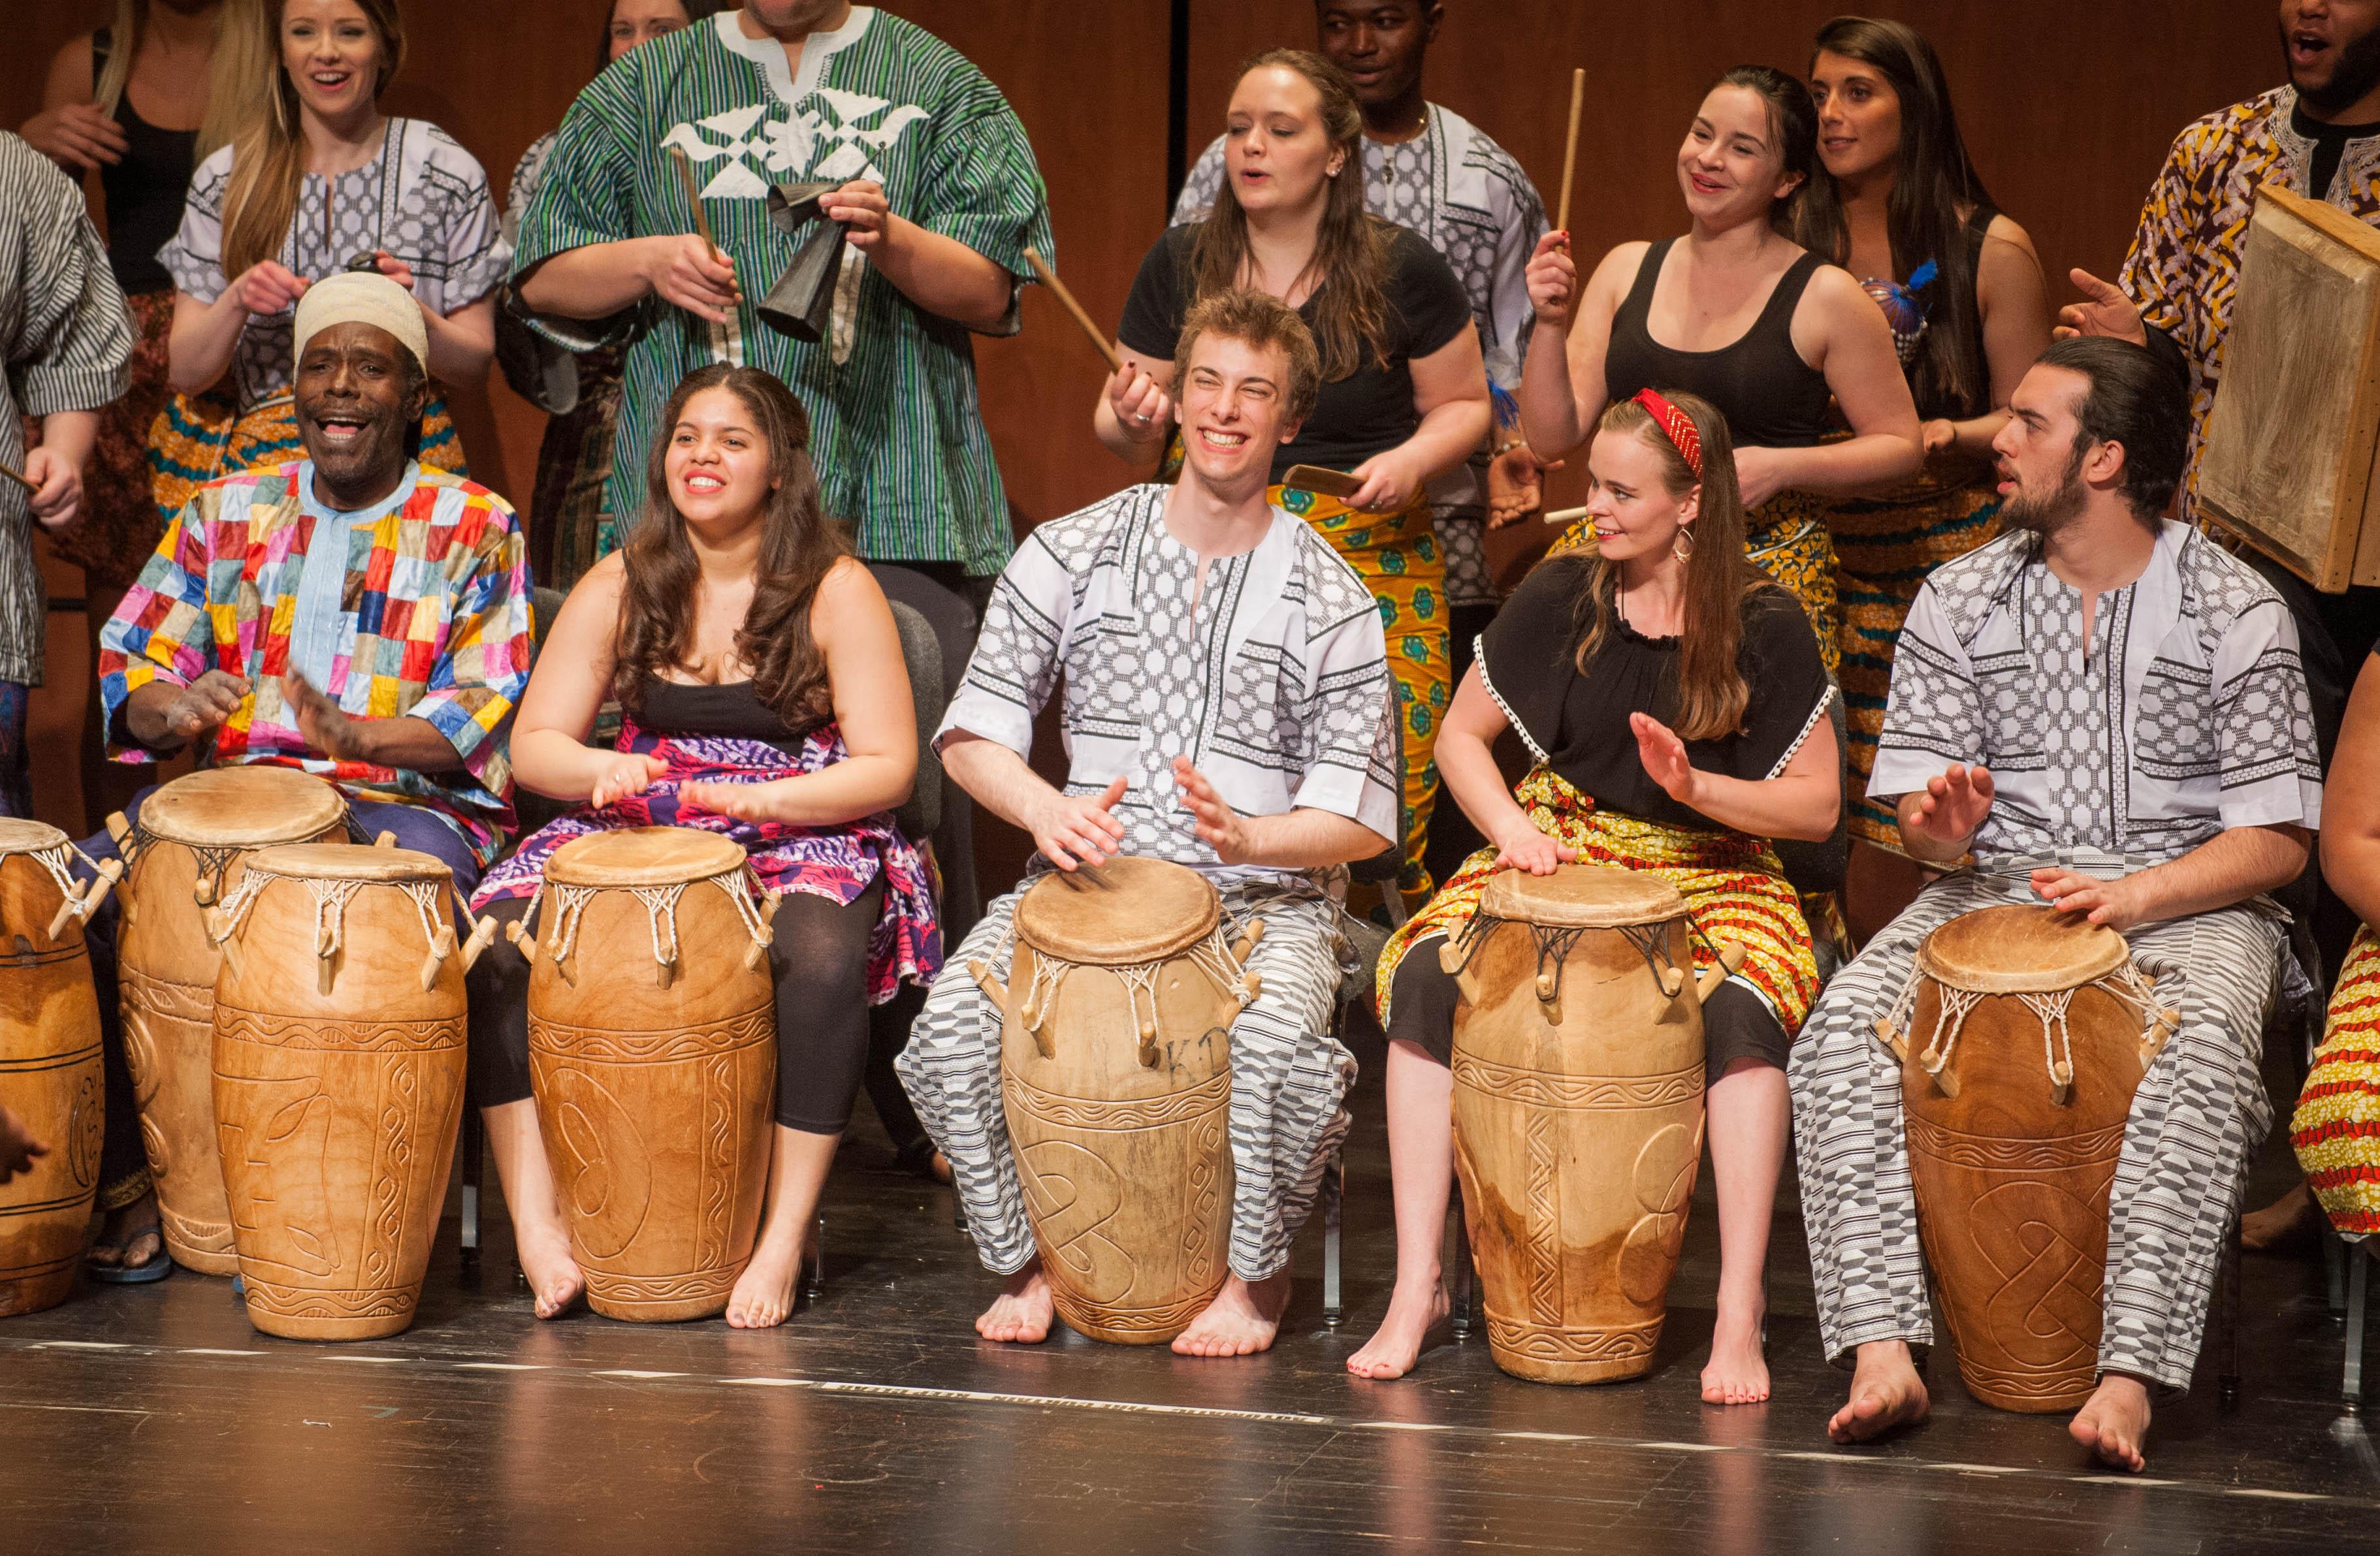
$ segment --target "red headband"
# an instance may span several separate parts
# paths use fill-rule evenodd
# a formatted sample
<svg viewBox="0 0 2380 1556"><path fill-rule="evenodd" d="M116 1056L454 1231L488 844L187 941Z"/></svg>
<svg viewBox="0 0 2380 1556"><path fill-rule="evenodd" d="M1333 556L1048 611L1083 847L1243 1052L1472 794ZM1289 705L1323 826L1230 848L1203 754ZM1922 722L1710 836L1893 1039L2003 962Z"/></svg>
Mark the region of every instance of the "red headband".
<svg viewBox="0 0 2380 1556"><path fill-rule="evenodd" d="M1648 387L1639 391L1633 400L1650 414L1655 423L1677 450L1698 481L1702 476L1703 463L1699 432L1692 419L1655 390Z"/></svg>

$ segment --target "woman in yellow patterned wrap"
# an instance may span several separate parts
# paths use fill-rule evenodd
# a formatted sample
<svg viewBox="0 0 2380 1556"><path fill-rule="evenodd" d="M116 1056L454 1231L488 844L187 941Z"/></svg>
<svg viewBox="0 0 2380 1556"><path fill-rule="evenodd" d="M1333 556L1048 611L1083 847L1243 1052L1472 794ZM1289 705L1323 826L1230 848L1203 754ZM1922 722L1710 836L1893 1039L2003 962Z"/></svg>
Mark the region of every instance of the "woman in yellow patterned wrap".
<svg viewBox="0 0 2380 1556"><path fill-rule="evenodd" d="M2367 658L2354 687L2325 789L2320 847L2324 876L2362 922L2330 1000L2326 1030L2292 1119L2292 1143L2314 1196L2339 1233L2356 1236L2380 1233L2380 944L2372 926L2380 923L2380 654ZM2293 1220L2297 1192L2262 1213L2272 1224L2285 1226Z"/></svg>
<svg viewBox="0 0 2380 1556"><path fill-rule="evenodd" d="M1438 1255L1451 1170L1451 1052L1458 995L1436 952L1473 915L1493 874L1511 867L1543 875L1570 862L1646 871L1678 887L1694 923L1697 963L1715 960L1711 941L1741 945L1745 962L1704 1002L1708 1116L1722 1247L1718 1318L1702 1397L1714 1405L1767 1399L1769 1381L1759 1338L1770 1214L1789 1130L1784 1060L1818 988L1809 928L1769 838L1828 837L1840 814L1840 762L1828 710L1836 694L1798 602L1748 563L1726 422L1705 400L1647 391L1606 411L1589 459L1597 554L1548 559L1527 577L1486 633L1446 719L1439 747L1450 790L1489 842L1390 942L1380 962L1378 997L1390 1047L1386 1080L1398 1235L1398 1279L1380 1331L1348 1364L1360 1377L1394 1378L1412 1369L1429 1330L1447 1310ZM1490 749L1508 728L1529 748L1538 766L1508 794Z"/></svg>
<svg viewBox="0 0 2380 1556"><path fill-rule="evenodd" d="M1382 615L1405 760L1402 888L1417 903L1431 886L1421 859L1438 780L1432 747L1451 694L1443 559L1433 536L1426 490L1428 480L1463 464L1486 437L1492 418L1481 347L1466 294L1447 261L1415 235L1365 213L1360 108L1346 76L1318 54L1281 49L1257 56L1243 72L1231 101L1225 143L1226 179L1206 221L1171 228L1142 263L1118 331L1124 358L1095 412L1095 430L1108 448L1141 467L1157 463L1172 433L1174 365L1184 316L1196 300L1234 287L1261 290L1294 307L1316 337L1324 380L1313 415L1288 432L1273 461L1274 503L1312 522L1370 587ZM1352 488L1342 500L1278 484L1298 464L1348 474Z"/></svg>

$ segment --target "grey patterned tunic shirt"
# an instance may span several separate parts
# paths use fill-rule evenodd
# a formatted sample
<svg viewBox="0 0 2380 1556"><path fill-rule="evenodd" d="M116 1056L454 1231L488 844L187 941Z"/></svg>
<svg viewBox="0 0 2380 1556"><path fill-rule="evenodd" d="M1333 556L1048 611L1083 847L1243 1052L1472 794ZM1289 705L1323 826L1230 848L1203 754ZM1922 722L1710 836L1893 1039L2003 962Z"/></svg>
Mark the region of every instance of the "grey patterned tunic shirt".
<svg viewBox="0 0 2380 1556"><path fill-rule="evenodd" d="M2249 568L2188 525L2163 522L2147 571L2127 587L2100 594L2086 636L2080 593L2050 573L2034 536L2012 533L1937 571L1918 595L1901 638L1869 795L1885 799L1914 791L1955 764L1985 764L1996 778L1996 800L1973 845L1979 857L2084 849L2159 859L2176 857L2230 826L2289 824L2319 828L2322 777L2295 624L2274 588Z"/></svg>
<svg viewBox="0 0 2380 1556"><path fill-rule="evenodd" d="M963 730L1029 756L1035 718L1063 676L1062 732L1069 763L1066 793L1097 796L1120 776L1128 785L1115 814L1126 827L1125 852L1180 862L1224 880L1279 878L1292 873L1227 867L1197 834L1171 774L1174 756L1186 756L1240 814L1276 814L1305 806L1354 819L1387 839L1396 837L1399 786L1382 625L1369 589L1306 523L1277 508L1266 537L1247 554L1209 561L1201 589L1198 555L1172 537L1163 521L1171 487L1141 484L1082 512L1038 525L1018 549L996 585L976 653L935 741Z"/></svg>

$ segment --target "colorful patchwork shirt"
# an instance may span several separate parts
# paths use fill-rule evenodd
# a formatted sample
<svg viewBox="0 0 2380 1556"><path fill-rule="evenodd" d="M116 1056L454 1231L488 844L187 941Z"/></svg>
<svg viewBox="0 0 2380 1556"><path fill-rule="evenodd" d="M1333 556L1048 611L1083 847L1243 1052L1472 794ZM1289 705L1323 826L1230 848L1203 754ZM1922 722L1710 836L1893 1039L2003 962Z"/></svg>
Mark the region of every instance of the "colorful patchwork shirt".
<svg viewBox="0 0 2380 1556"><path fill-rule="evenodd" d="M338 608L327 617L331 643L292 645L320 509L303 499L312 481L311 462L302 460L210 482L186 505L102 633L99 669L113 754L121 761L151 759L130 745L119 712L133 691L154 681L186 686L213 668L249 678L253 692L212 739L212 766L264 763L298 767L333 781L353 798L423 804L454 822L483 862L493 860L514 823L505 726L527 684L531 655L530 595L522 535L504 500L460 476L412 465L399 487L409 495L347 528ZM451 772L425 773L330 759L307 745L280 691L283 673L305 665L328 666L322 691L352 718L421 718L452 742L465 765Z"/></svg>

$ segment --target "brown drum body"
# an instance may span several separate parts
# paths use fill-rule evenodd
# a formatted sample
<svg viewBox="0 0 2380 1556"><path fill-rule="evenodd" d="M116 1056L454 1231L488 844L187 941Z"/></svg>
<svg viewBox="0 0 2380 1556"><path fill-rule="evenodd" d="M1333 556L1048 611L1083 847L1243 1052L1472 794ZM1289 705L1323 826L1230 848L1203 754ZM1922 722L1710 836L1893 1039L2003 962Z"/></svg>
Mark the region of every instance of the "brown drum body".
<svg viewBox="0 0 2380 1556"><path fill-rule="evenodd" d="M1462 961L1452 1055L1456 1158L1494 1361L1511 1375L1543 1382L1587 1383L1639 1377L1650 1369L1683 1237L1704 1133L1705 1042L1683 899L1659 877L1620 869L1568 864L1548 878L1509 872L1492 879L1482 907L1488 919L1475 950L1451 937L1441 956L1451 969ZM1577 931L1565 955L1555 939L1540 958L1541 936ZM1622 930L1633 928L1655 952L1652 960ZM1672 994L1653 963L1678 975Z"/></svg>
<svg viewBox="0 0 2380 1556"><path fill-rule="evenodd" d="M2143 1077L2143 1014L2092 982L2125 966L2130 952L2120 935L2042 907L2014 905L1973 911L1937 929L1920 951L1918 992L1902 1068L1904 1121L1923 1245L1966 1388L1984 1403L2020 1413L2077 1408L2092 1394L2101 1332L2110 1190L2133 1095ZM2075 990L2067 1018L2074 1068L2070 1095L2059 1104L2046 1067L2043 1021L2018 994ZM1966 990L1991 989L1965 1016L1947 1066L1957 1093L1949 1096L1921 1062L1944 1003L1941 979Z"/></svg>
<svg viewBox="0 0 2380 1556"><path fill-rule="evenodd" d="M1220 904L1213 888L1194 871L1162 861L1123 857L1103 866L1107 888L1054 873L1030 887L1018 904L1011 975L1006 988L981 979L1003 1008L1002 1100L1020 1183L1060 1317L1091 1338L1135 1345L1170 1343L1213 1299L1229 1275L1228 1245L1234 1179L1228 1132L1231 1027L1241 1007L1236 956L1221 947Z"/></svg>
<svg viewBox="0 0 2380 1556"><path fill-rule="evenodd" d="M217 1151L212 1074L214 985L221 958L204 931L207 908L237 885L247 855L261 846L344 838L346 804L336 789L316 778L289 768L252 766L196 772L171 781L151 795L140 811L121 899L118 959L122 1025L145 1153L156 1192L164 1241L176 1262L208 1274L234 1275L238 1266Z"/></svg>
<svg viewBox="0 0 2380 1556"><path fill-rule="evenodd" d="M97 1186L103 1124L103 1091L97 1007L80 922L70 918L55 939L47 933L65 895L32 855L34 850L66 848L65 834L37 822L0 818L0 1098L50 1150L29 1172L0 1185L0 1318L57 1305L72 1288Z"/></svg>
<svg viewBox="0 0 2380 1556"><path fill-rule="evenodd" d="M215 990L213 1088L222 1164L250 1321L262 1332L285 1337L345 1341L394 1335L412 1322L444 1198L466 1082L466 1000L461 957L445 956L425 987L423 909L405 887L436 887L431 922L452 932L452 873L431 855L395 849L300 844L261 850L248 859L249 902L226 897L226 913L237 915ZM322 908L317 883L354 888L334 913ZM318 921L337 927L334 954L318 958Z"/></svg>
<svg viewBox="0 0 2380 1556"><path fill-rule="evenodd" d="M752 926L735 902L747 890L744 850L721 836L686 828L651 827L597 834L567 843L548 859L528 998L529 1057L543 1140L592 1309L611 1318L644 1321L694 1320L722 1313L753 1251L771 1153L776 1076L774 993L765 957L751 964ZM670 933L635 892L674 890L675 963L657 960L655 936L668 948Z"/></svg>

